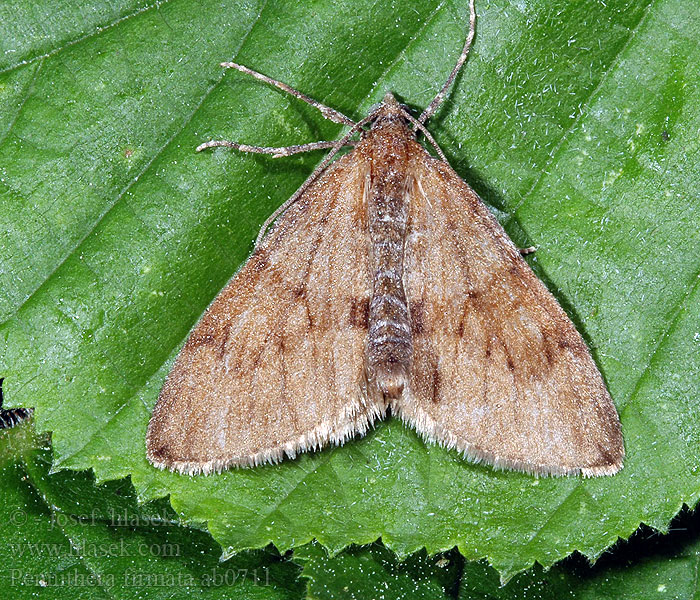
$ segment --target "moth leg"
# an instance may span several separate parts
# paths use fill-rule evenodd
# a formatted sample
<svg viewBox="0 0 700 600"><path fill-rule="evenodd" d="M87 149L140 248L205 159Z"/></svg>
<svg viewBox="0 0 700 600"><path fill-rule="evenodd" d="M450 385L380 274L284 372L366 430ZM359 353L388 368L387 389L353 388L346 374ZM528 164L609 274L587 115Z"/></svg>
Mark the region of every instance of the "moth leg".
<svg viewBox="0 0 700 600"><path fill-rule="evenodd" d="M524 248L520 248L518 249L521 255L523 256L531 254L535 252L536 252L537 248L534 246L529 246L531 247Z"/></svg>
<svg viewBox="0 0 700 600"><path fill-rule="evenodd" d="M3 401L2 385L4 378L0 378L0 429L11 428L23 421L27 420L33 413L33 409L31 408L2 409Z"/></svg>
<svg viewBox="0 0 700 600"><path fill-rule="evenodd" d="M33 409L21 408L15 409L0 409L0 430L10 428L30 418L33 413Z"/></svg>
<svg viewBox="0 0 700 600"><path fill-rule="evenodd" d="M298 91L286 84L262 74L247 67L231 62L224 62L220 65L226 68L232 68L252 76L259 80L283 90L291 95L302 100L319 110L325 118L338 123L350 126L357 124L353 120L336 110L326 106Z"/></svg>
<svg viewBox="0 0 700 600"><path fill-rule="evenodd" d="M199 152L212 147L225 147L230 148L244 152L266 154L271 154L274 158L278 158L295 154L322 149L329 149L334 147L337 142L333 141L321 141L298 145L293 145L282 147L266 147L243 144L226 140L212 140L201 144L195 149ZM348 140L344 145L353 146L357 143L353 140Z"/></svg>
<svg viewBox="0 0 700 600"><path fill-rule="evenodd" d="M421 131L434 148L442 161L449 164L449 162L441 149L430 133L419 120L415 119L408 111L402 110L402 112L407 119L419 130Z"/></svg>

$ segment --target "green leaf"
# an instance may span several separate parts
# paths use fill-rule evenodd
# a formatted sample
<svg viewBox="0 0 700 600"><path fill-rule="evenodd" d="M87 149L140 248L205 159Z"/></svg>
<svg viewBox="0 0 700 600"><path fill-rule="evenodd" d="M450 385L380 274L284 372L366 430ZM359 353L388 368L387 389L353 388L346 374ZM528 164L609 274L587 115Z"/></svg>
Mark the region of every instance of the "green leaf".
<svg viewBox="0 0 700 600"><path fill-rule="evenodd" d="M696 598L698 594L697 565L700 558L699 516L686 512L674 520L674 532L664 536L657 535L644 527L627 542L618 545L612 553L607 554L593 567L579 557L575 560L567 559L546 573L538 566L515 577L504 586L500 585L498 573L482 562L468 563L462 574L459 596L460 600L557 600L564 598L575 600L669 600Z"/></svg>
<svg viewBox="0 0 700 600"><path fill-rule="evenodd" d="M644 526L626 542L619 543L593 566L580 556L571 556L545 573L539 565L514 577L505 585L501 585L498 572L482 561L467 563L454 551L428 558L423 550L402 562L379 543L361 547L351 547L334 556L329 556L316 542L294 550L293 560L303 566L301 576L307 580L307 597L321 600L390 598L394 600L441 600L458 597L462 600L559 600L563 598L574 600L619 600L684 599L697 597L697 566L700 555L700 520L696 514L684 510L673 522L672 532L662 537Z"/></svg>
<svg viewBox="0 0 700 600"><path fill-rule="evenodd" d="M424 108L447 75L462 42L467 21L466 2L281 2L195 3L182 0L113 10L97 4L91 22L16 12L0 20L0 39L12 40L14 32L55 30L41 43L24 33L0 76L0 226L7 232L0 250L0 377L4 377L7 405L36 407L37 428L52 431L56 468L93 469L98 481L130 476L141 501L169 495L174 509L187 521L205 524L227 553L274 543L281 551L317 539L332 550L381 538L401 559L425 546L430 554L457 546L468 559L487 558L506 578L538 561L547 567L576 549L592 559L644 522L663 530L683 503L695 505L699 494L700 431L697 421L700 376L699 201L700 5L676 0L509 3L505 0L481 1L475 50L447 103L429 126L456 169L498 213L516 243L539 246L531 264L568 311L591 346L622 416L627 456L623 472L615 477L539 479L468 463L455 454L426 444L393 419L365 438L276 466L191 478L156 471L144 459L144 436L149 415L169 366L197 318L249 253L259 225L302 181L321 157L313 155L278 160L229 152L195 153L196 144L216 136L272 146L335 138L341 131L303 104L238 73L223 73L218 62L234 59L284 81L357 119L389 88L410 105Z"/></svg>
<svg viewBox="0 0 700 600"><path fill-rule="evenodd" d="M220 550L207 533L181 527L169 506L161 502L138 507L130 484L126 480L97 487L89 474L64 472L49 476L50 451L35 451L31 427L24 426L0 433L0 546L3 552L3 567L0 571L0 585L13 599L32 598L121 598L178 599L196 597L200 598L276 600L302 598L302 586L298 579L298 568L288 561L282 561L274 551L250 551L221 564L218 559Z"/></svg>
<svg viewBox="0 0 700 600"><path fill-rule="evenodd" d="M429 557L424 550L409 557L404 561L399 561L394 554L378 543L363 547L351 547L332 557L315 542L294 550L293 560L303 566L301 576L307 580L307 597L319 600L389 598L393 600L443 600L453 597L459 586L459 581L464 561L456 551Z"/></svg>

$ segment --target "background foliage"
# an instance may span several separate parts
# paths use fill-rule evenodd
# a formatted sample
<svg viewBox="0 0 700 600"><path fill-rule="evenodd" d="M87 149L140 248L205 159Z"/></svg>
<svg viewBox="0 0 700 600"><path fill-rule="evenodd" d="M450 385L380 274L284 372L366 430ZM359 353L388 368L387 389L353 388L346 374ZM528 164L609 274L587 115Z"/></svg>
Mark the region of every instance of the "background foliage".
<svg viewBox="0 0 700 600"><path fill-rule="evenodd" d="M0 370L8 405L34 406L37 430L53 432L53 471L91 469L99 483L131 476L136 500L149 502L168 495L179 521L208 528L227 555L273 543L282 552L316 540L333 551L382 538L385 547L353 548L338 556L344 572L367 565L399 586L412 580L429 597L448 580L464 582L460 593L469 599L472 566L452 552L444 574L429 555L456 547L467 560L486 558L505 579L537 562L547 567L576 550L593 559L643 522L663 531L684 503L693 506L698 499L699 263L699 6L679 0L584 2L480 2L477 44L452 96L429 126L455 168L493 208L516 243L539 246L531 264L567 310L591 346L622 417L628 459L621 475L600 479L539 479L465 463L452 453L424 444L396 421L385 422L364 439L272 467L194 479L156 471L145 460L143 442L148 417L168 368L193 323L250 251L259 224L302 183L320 155L280 159L223 152L195 155L194 146L214 136L275 146L337 137L341 130L298 102L237 73L223 73L217 63L233 59L274 76L358 119L389 88L412 107L424 107L447 74L463 38L468 13L464 2L168 2L76 3L56 1L0 7L0 223ZM335 592L323 548L308 545L281 563L273 550L236 556L243 561L279 561L286 573L279 581L295 581L300 568L317 595ZM17 505L34 502L40 514L50 515L54 501L37 502L10 466L7 483ZM33 490L46 478L45 469L30 472ZM204 540L198 555L217 556L217 548ZM56 534L39 524L31 533L39 538ZM575 576L565 576L577 591L585 588ZM396 562L413 554L407 568Z"/></svg>

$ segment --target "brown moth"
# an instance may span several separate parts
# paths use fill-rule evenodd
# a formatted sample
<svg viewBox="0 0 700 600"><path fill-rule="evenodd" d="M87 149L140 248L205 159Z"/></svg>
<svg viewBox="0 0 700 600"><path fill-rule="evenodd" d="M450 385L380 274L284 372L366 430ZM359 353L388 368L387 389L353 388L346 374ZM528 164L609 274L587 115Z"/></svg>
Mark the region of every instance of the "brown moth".
<svg viewBox="0 0 700 600"><path fill-rule="evenodd" d="M471 0L470 30L461 55L445 85L417 120L390 94L359 123L270 78L233 63L223 63L283 89L319 108L326 117L352 127L342 140L281 148L264 148L223 141L206 142L199 149L221 146L282 156L322 147L333 150L304 184L263 226L253 255L214 300L185 343L163 387L147 431L147 457L154 465L189 474L217 472L232 466L255 466L361 435L390 409L428 440L455 449L474 460L537 474L611 475L621 469L624 452L619 417L584 341L550 292L540 282L477 194L455 173L423 125L441 103L468 54L475 30L475 8ZM437 150L440 159L433 158L415 139L419 130ZM355 148L331 164L332 157L345 144Z"/></svg>

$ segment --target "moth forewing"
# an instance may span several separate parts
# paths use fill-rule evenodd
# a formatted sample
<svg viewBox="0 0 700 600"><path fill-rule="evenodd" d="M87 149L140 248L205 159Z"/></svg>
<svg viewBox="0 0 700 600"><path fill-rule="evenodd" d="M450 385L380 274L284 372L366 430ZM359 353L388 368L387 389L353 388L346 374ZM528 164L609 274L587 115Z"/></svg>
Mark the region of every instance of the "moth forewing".
<svg viewBox="0 0 700 600"><path fill-rule="evenodd" d="M333 443L340 444L357 432L364 433L374 419L385 414L386 404L369 400L363 390L365 346L370 289L366 244L366 212L363 206L365 166L350 154L333 164L277 222L274 229L214 301L190 335L164 385L149 426L147 440L148 457L153 464L186 473L219 471L230 466L253 466Z"/></svg>
<svg viewBox="0 0 700 600"><path fill-rule="evenodd" d="M396 402L397 412L429 439L460 450L470 457L498 466L546 474L612 474L621 468L624 453L618 415L588 349L565 312L525 262L494 217L470 187L445 163L435 160L416 144L412 171L415 177L411 195L409 225L404 259L406 295L411 316L413 349L410 391Z"/></svg>

